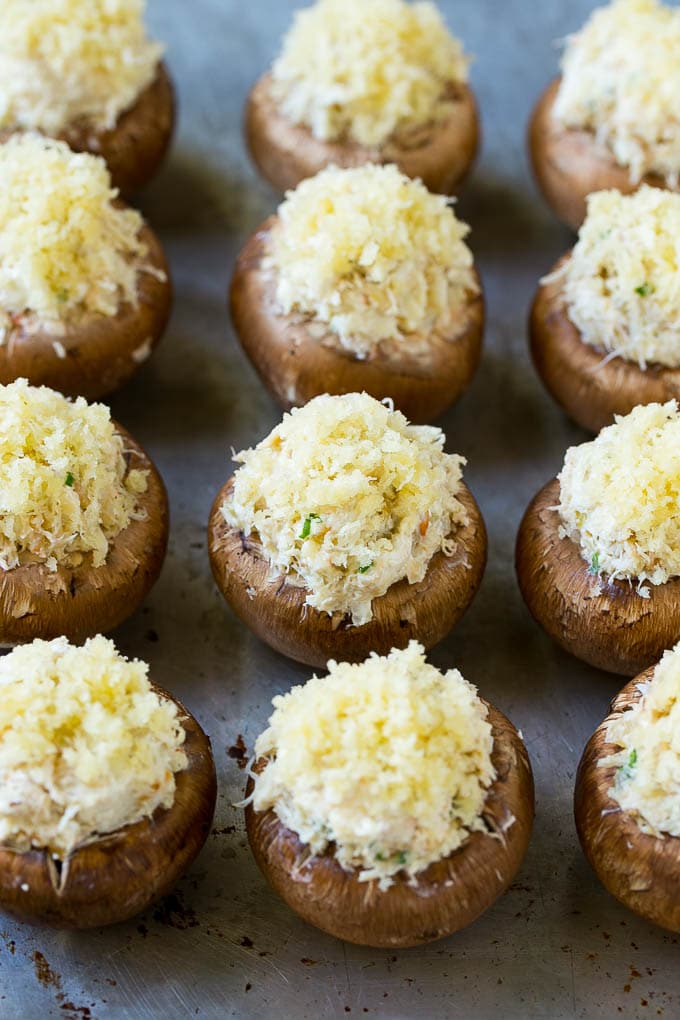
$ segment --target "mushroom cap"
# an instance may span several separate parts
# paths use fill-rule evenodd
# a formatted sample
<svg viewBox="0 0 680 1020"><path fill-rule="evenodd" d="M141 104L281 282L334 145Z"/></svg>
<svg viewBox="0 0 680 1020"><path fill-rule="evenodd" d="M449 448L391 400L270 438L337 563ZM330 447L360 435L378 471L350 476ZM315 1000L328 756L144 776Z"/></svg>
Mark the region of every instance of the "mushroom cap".
<svg viewBox="0 0 680 1020"><path fill-rule="evenodd" d="M220 508L232 492L233 476L223 486L213 503L208 527L209 553L213 574L218 587L234 612L257 636L282 654L313 667L325 667L328 660L361 662L372 652L385 655L394 647L404 649L413 638L429 649L444 637L467 609L481 582L486 562L487 539L483 520L473 496L463 482L458 497L468 513L469 522L452 533L457 545L451 557L439 551L432 558L422 581L410 585L405 577L392 585L385 594L373 600L373 618L366 624L354 626L340 614L330 615L305 604L307 590L287 583L284 577L268 581L269 562L255 536L246 536L226 522Z"/></svg>
<svg viewBox="0 0 680 1020"><path fill-rule="evenodd" d="M533 777L526 749L513 724L492 705L488 705L493 737L492 761L498 775L489 788L482 814L488 831L473 832L462 846L448 856L432 863L412 881L401 871L391 886L382 892L376 881L360 882L357 871L347 872L336 860L330 847L323 855L308 857L308 848L297 835L284 826L273 809L257 813L251 803L246 809L247 834L255 859L273 889L302 919L343 940L373 947L410 947L449 935L474 921L506 890L522 863L530 838L534 813ZM253 779L249 780L247 794L253 790Z"/></svg>
<svg viewBox="0 0 680 1020"><path fill-rule="evenodd" d="M78 847L58 867L47 849L19 851L0 845L0 908L26 921L62 928L83 929L118 923L136 915L170 891L198 854L210 831L216 800L216 776L209 740L199 725L178 700L164 690L152 685L158 695L174 702L179 708L181 722L186 734L184 748L188 761L187 769L175 773L176 785L175 798L170 808L157 808L153 815Z"/></svg>
<svg viewBox="0 0 680 1020"><path fill-rule="evenodd" d="M638 685L651 679L655 667L650 667L626 685L611 703L610 713L598 727L586 746L577 771L574 806L577 831L585 855L605 888L627 907L647 920L680 934L680 899L678 895L678 876L680 872L680 838L668 836L662 838L644 833L633 816L622 809L609 795L608 791L613 786L616 766L599 767L597 762L619 750L618 745L607 742L606 733L612 719L630 709L642 697Z"/></svg>
<svg viewBox="0 0 680 1020"><path fill-rule="evenodd" d="M276 306L276 281L273 273L263 268L269 232L278 218L272 215L250 238L238 258L231 286L231 315L240 343L268 389L285 410L300 406L321 393L339 394L364 391L378 399L389 398L413 422L429 422L437 417L457 399L470 382L480 359L484 319L484 302L479 275L474 271L480 292L469 297L449 335L433 333L415 347L408 339L380 345L374 356L361 360L351 351L341 349L328 332L327 342L311 332L309 320L300 315L278 313Z"/></svg>
<svg viewBox="0 0 680 1020"><path fill-rule="evenodd" d="M64 132L63 138L75 151L90 151L104 158L110 170L113 186L118 188L122 195L131 195L143 188L158 171L169 147L175 123L176 106L173 86L166 65L160 61L155 77L130 108L122 112L113 128L103 132L93 132L91 128L76 125Z"/></svg>
<svg viewBox="0 0 680 1020"><path fill-rule="evenodd" d="M531 614L552 639L573 655L595 667L626 676L634 676L659 658L665 649L674 645L680 637L680 578L674 578L661 585L648 584L649 598L644 598L637 594L636 581L599 579L591 574L578 546L567 537L559 538L559 517L555 510L560 498L559 480L553 479L539 491L530 504L521 522L516 546L516 568L520 589Z"/></svg>
<svg viewBox="0 0 680 1020"><path fill-rule="evenodd" d="M93 567L91 554L85 555L79 566L69 567L61 564L52 572L42 563L22 565L0 573L0 645L20 644L39 638L47 640L63 635L76 643L96 634L108 632L135 612L159 576L167 546L169 519L167 495L162 479L148 456L124 428L116 424L116 430L123 437L129 470L147 470L147 490L138 496L138 507L147 513L145 519L131 519L127 527L111 540L106 561L102 566Z"/></svg>
<svg viewBox="0 0 680 1020"><path fill-rule="evenodd" d="M271 73L266 73L254 84L247 101L244 124L247 145L253 160L262 175L281 193L293 188L303 179L313 176L326 166L351 167L370 163L394 163L410 178L420 178L430 191L451 195L459 188L472 165L479 145L479 118L473 93L465 83L449 82L446 93L453 105L452 111L445 119L393 136L380 146L367 147L349 139L326 141L316 138L307 126L295 124L281 112L271 94Z"/></svg>
<svg viewBox="0 0 680 1020"><path fill-rule="evenodd" d="M552 110L561 79L556 77L547 87L537 102L530 119L528 135L529 153L535 179L545 199L557 217L576 232L586 217L586 198L592 192L607 189L616 189L625 195L635 191L644 183L659 188L669 188L664 178L656 174L645 174L638 183L631 182L629 168L620 166L606 147L597 141L593 132L587 130L564 128L552 119Z"/></svg>
<svg viewBox="0 0 680 1020"><path fill-rule="evenodd" d="M614 414L626 415L637 405L680 399L680 369L651 363L643 371L636 362L620 357L608 358L607 352L599 351L583 341L580 332L569 317L563 294L563 280L559 279L539 285L532 307L530 318L530 347L535 368L551 395L570 417L582 427L594 433L613 422ZM567 253L549 270L553 274L570 259L572 253Z"/></svg>
<svg viewBox="0 0 680 1020"><path fill-rule="evenodd" d="M54 335L24 317L18 319L0 349L0 384L7 384L22 376L35 386L44 385L70 396L83 396L90 400L98 399L120 388L138 371L162 336L170 314L172 299L172 289L169 270L160 241L148 225L143 224L139 236L149 251L145 259L156 271L165 274L165 280L159 279L156 273L139 271L137 283L138 305L123 302L114 316L88 312L71 322L65 322L65 335Z"/></svg>

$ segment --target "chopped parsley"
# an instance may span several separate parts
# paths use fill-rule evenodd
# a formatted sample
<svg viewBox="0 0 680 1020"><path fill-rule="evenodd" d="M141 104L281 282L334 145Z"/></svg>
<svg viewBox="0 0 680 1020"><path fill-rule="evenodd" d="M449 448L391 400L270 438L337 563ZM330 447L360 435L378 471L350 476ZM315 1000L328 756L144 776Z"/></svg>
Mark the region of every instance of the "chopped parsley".
<svg viewBox="0 0 680 1020"><path fill-rule="evenodd" d="M58 301L64 304L69 298L69 292L66 288L57 289L55 293Z"/></svg>
<svg viewBox="0 0 680 1020"><path fill-rule="evenodd" d="M73 474L69 471L66 475L64 482L65 485L69 487L73 487L75 479Z"/></svg>
<svg viewBox="0 0 680 1020"><path fill-rule="evenodd" d="M635 288L635 292L642 297L646 297L654 293L655 289L654 285L646 281L644 283Z"/></svg>
<svg viewBox="0 0 680 1020"><path fill-rule="evenodd" d="M367 564L362 566L357 569L357 573L362 574L366 573L375 563L372 561Z"/></svg>
<svg viewBox="0 0 680 1020"><path fill-rule="evenodd" d="M591 562L589 569L589 573L593 575L599 574L599 552L595 552L592 557Z"/></svg>
<svg viewBox="0 0 680 1020"><path fill-rule="evenodd" d="M624 765L619 768L619 774L621 779L629 779L632 777L632 773L637 763L637 751L634 747L629 754L628 761Z"/></svg>
<svg viewBox="0 0 680 1020"><path fill-rule="evenodd" d="M320 520L320 516L315 513L309 513L304 522L302 530L299 536L299 538L303 540L307 539L310 535L311 531L311 525L313 520Z"/></svg>
<svg viewBox="0 0 680 1020"><path fill-rule="evenodd" d="M400 851L394 855L398 864L402 866L406 864L407 858L407 851Z"/></svg>

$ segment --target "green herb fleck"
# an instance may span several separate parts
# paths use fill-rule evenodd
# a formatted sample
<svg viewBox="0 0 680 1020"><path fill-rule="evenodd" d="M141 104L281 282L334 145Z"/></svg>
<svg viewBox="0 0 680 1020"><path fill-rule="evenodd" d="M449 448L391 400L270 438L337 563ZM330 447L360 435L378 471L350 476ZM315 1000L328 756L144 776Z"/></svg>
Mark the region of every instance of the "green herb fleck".
<svg viewBox="0 0 680 1020"><path fill-rule="evenodd" d="M73 487L75 480L73 474L69 471L66 475L65 479L64 484L69 487Z"/></svg>
<svg viewBox="0 0 680 1020"><path fill-rule="evenodd" d="M399 851L394 855L398 864L402 866L406 864L407 858L407 852L403 851Z"/></svg>
<svg viewBox="0 0 680 1020"><path fill-rule="evenodd" d="M629 755L627 763L621 766L618 771L617 779L628 780L632 778L632 774L637 762L637 749L632 749Z"/></svg>
<svg viewBox="0 0 680 1020"><path fill-rule="evenodd" d="M645 297L650 295L654 293L655 289L654 285L646 281L639 286L635 288L635 292L640 296Z"/></svg>
<svg viewBox="0 0 680 1020"><path fill-rule="evenodd" d="M375 859L380 862L382 862L385 860L385 856L381 852L377 852L375 856Z"/></svg>
<svg viewBox="0 0 680 1020"><path fill-rule="evenodd" d="M64 303L69 300L69 292L66 288L61 288L56 290L56 297L59 302Z"/></svg>
<svg viewBox="0 0 680 1020"><path fill-rule="evenodd" d="M595 552L592 557L591 562L589 569L589 573L592 575L596 575L599 574L599 552Z"/></svg>
<svg viewBox="0 0 680 1020"><path fill-rule="evenodd" d="M372 560L368 564L361 566L357 569L357 573L364 574L375 564Z"/></svg>
<svg viewBox="0 0 680 1020"><path fill-rule="evenodd" d="M304 522L302 530L299 536L299 538L303 540L309 538L311 531L311 525L313 520L320 520L320 516L315 513L309 513Z"/></svg>

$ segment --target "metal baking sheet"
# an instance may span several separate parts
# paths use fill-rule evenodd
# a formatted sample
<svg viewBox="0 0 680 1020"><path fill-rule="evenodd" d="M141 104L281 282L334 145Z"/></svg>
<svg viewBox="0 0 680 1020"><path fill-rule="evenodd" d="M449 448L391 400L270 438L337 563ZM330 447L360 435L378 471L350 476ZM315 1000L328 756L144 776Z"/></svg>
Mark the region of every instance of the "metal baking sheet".
<svg viewBox="0 0 680 1020"><path fill-rule="evenodd" d="M163 345L132 384L112 401L114 413L152 453L167 483L172 507L171 543L162 577L143 610L114 635L124 653L151 661L154 678L183 700L211 736L220 784L217 818L205 850L174 894L145 915L113 929L81 933L30 929L0 915L0 1016L2 1020L182 1017L297 1018L377 1016L387 1018L588 1018L680 1016L678 939L643 922L615 902L597 883L579 849L572 819L573 775L584 744L620 683L563 655L533 624L520 599L513 572L513 542L523 509L537 488L558 470L565 447L585 438L546 397L529 362L525 337L527 308L538 278L572 242L537 196L526 163L524 137L529 107L557 68L556 40L581 23L593 5L588 1L441 0L448 21L474 56L471 80L482 106L484 150L459 206L472 228L471 242L481 269L489 304L483 363L471 389L443 422L450 449L468 456L466 477L486 517L490 538L489 564L481 591L462 623L431 655L439 666L457 666L522 729L531 756L537 785L537 821L527 860L508 893L476 924L449 939L410 951L384 952L345 945L303 924L270 891L248 851L241 813L230 805L243 794L239 734L249 750L266 721L271 698L310 673L268 650L236 621L212 585L204 533L211 501L230 469L229 451L258 442L280 417L238 348L226 315L226 286L236 253L250 231L274 209L277 199L250 168L239 130L246 89L271 60L296 3L292 0L149 0L151 29L168 43L168 59L180 93L180 124L172 158L140 204L167 247L177 289L174 315Z"/></svg>

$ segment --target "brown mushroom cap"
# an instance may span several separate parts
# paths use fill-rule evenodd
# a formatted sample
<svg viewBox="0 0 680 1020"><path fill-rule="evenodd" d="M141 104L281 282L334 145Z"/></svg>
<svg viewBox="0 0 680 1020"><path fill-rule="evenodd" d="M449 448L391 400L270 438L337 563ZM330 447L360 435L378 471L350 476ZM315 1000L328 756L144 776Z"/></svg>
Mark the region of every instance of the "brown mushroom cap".
<svg viewBox="0 0 680 1020"><path fill-rule="evenodd" d="M165 691L152 684L158 695L174 702L179 708L181 723L187 736L184 746L188 761L187 769L175 774L176 784L175 798L170 808L157 808L153 815L78 847L58 866L48 851L39 849L22 852L0 845L0 908L26 921L55 927L83 929L118 923L136 915L169 892L199 853L210 831L216 800L216 776L209 740L197 722L178 701Z"/></svg>
<svg viewBox="0 0 680 1020"><path fill-rule="evenodd" d="M553 640L578 658L598 668L632 677L659 658L665 649L673 646L680 637L680 578L674 578L661 585L648 584L649 598L644 598L637 594L637 581L599 579L591 574L578 546L568 538L559 538L559 516L555 510L560 498L559 480L553 478L532 500L522 520L517 538L516 567L520 589L531 614Z"/></svg>
<svg viewBox="0 0 680 1020"><path fill-rule="evenodd" d="M231 314L235 329L243 348L270 392L285 410L302 405L321 393L340 394L365 391L377 399L389 398L413 422L431 422L454 402L469 384L480 359L484 319L484 303L479 276L475 273L480 293L470 295L449 335L430 334L424 343L411 344L408 339L380 345L374 356L362 360L350 351L341 349L331 335L320 338L311 331L309 320L296 314L283 315L276 310L276 281L272 272L263 269L269 234L278 217L272 216L250 237L238 259L231 287Z"/></svg>
<svg viewBox="0 0 680 1020"><path fill-rule="evenodd" d="M531 117L528 136L530 160L537 183L545 199L559 219L576 231L585 219L587 196L592 192L607 189L617 189L623 194L630 194L645 183L658 188L669 188L664 178L656 174L645 174L638 183L631 182L629 169L618 164L606 146L598 142L592 131L564 128L552 119L552 110L561 79L556 77L541 95Z"/></svg>
<svg viewBox="0 0 680 1020"><path fill-rule="evenodd" d="M45 385L69 396L83 396L90 400L98 399L120 388L138 371L162 336L171 311L172 293L169 270L160 241L146 223L141 229L139 236L149 251L143 260L166 278L161 280L155 273L139 271L137 278L138 305L134 306L128 302L122 303L114 316L88 313L65 323L65 334L57 336L34 324L29 316L18 318L0 349L0 384L7 384L22 376L35 386ZM54 342L61 345L66 355L60 356Z"/></svg>
<svg viewBox="0 0 680 1020"><path fill-rule="evenodd" d="M63 635L76 643L96 634L110 631L135 612L159 576L167 545L169 520L167 496L163 482L151 460L125 429L116 424L116 429L124 440L128 470L147 470L147 490L138 496L138 507L146 513L146 519L132 519L126 528L111 540L106 561L102 566L93 567L91 554L85 555L81 564L73 567L59 565L53 573L43 564L25 564L0 573L0 645L20 644L39 638L47 640Z"/></svg>
<svg viewBox="0 0 680 1020"><path fill-rule="evenodd" d="M526 748L512 723L492 705L488 705L493 737L492 761L498 776L490 787L481 813L488 832L474 832L458 850L428 866L413 882L400 872L391 886L382 892L376 881L360 882L357 873L345 871L336 860L330 847L322 856L308 857L308 848L297 835L284 826L273 809L257 813L250 804L246 809L247 834L256 862L274 890L303 919L342 940L375 947L410 947L450 935L474 921L506 890L522 863L530 838L534 812L533 778ZM253 782L250 778L247 793L252 792Z"/></svg>
<svg viewBox="0 0 680 1020"><path fill-rule="evenodd" d="M295 124L282 113L271 95L271 74L267 73L257 81L249 95L245 112L245 136L251 156L262 175L281 193L293 188L303 179L313 176L330 163L340 167L352 167L372 163L395 163L408 177L421 179L430 191L451 195L460 187L474 160L479 142L479 119L473 93L465 83L451 82L447 88L447 98L454 104L451 113L443 120L393 136L380 146L369 148L347 138L334 142L317 139L307 126Z"/></svg>
<svg viewBox="0 0 680 1020"><path fill-rule="evenodd" d="M574 807L577 830L584 853L605 888L627 907L647 920L680 934L680 899L678 895L678 876L680 872L680 838L669 836L661 838L644 833L633 816L624 810L607 793L614 785L616 766L599 767L597 762L621 749L607 741L606 732L613 719L634 706L641 696L637 685L650 680L655 667L650 667L623 688L611 704L610 713L598 727L586 746L577 771Z"/></svg>
<svg viewBox="0 0 680 1020"><path fill-rule="evenodd" d="M141 93L133 105L122 112L113 128L105 131L99 131L86 124L74 123L55 137L66 142L75 151L83 151L104 157L111 175L112 183L125 196L130 196L143 187L157 172L169 146L175 122L175 101L173 87L165 64L161 61L154 79ZM0 143L16 132L14 128L0 132Z"/></svg>
<svg viewBox="0 0 680 1020"><path fill-rule="evenodd" d="M644 370L635 362L617 356L606 361L607 352L599 351L583 341L580 332L569 317L563 293L563 278L540 285L532 306L530 321L530 343L533 362L540 377L553 398L580 426L594 433L613 422L614 414L626 415L637 405L680 398L680 369L652 363ZM551 269L551 274L561 268L572 256L568 252Z"/></svg>
<svg viewBox="0 0 680 1020"><path fill-rule="evenodd" d="M452 533L457 545L451 557L439 551L433 557L422 581L410 585L405 578L391 586L385 594L373 600L373 619L360 626L351 626L348 617L332 616L305 604L306 589L286 583L284 578L268 581L269 563L256 537L246 536L226 522L220 508L231 493L233 482L231 477L218 493L211 511L208 531L210 560L215 581L231 608L256 635L282 654L313 667L325 667L328 660L359 662L367 658L371 651L386 655L393 647L404 649L413 638L429 649L445 636L464 613L478 589L485 567L487 542L484 521L473 497L463 482L458 497L468 513L469 522Z"/></svg>

